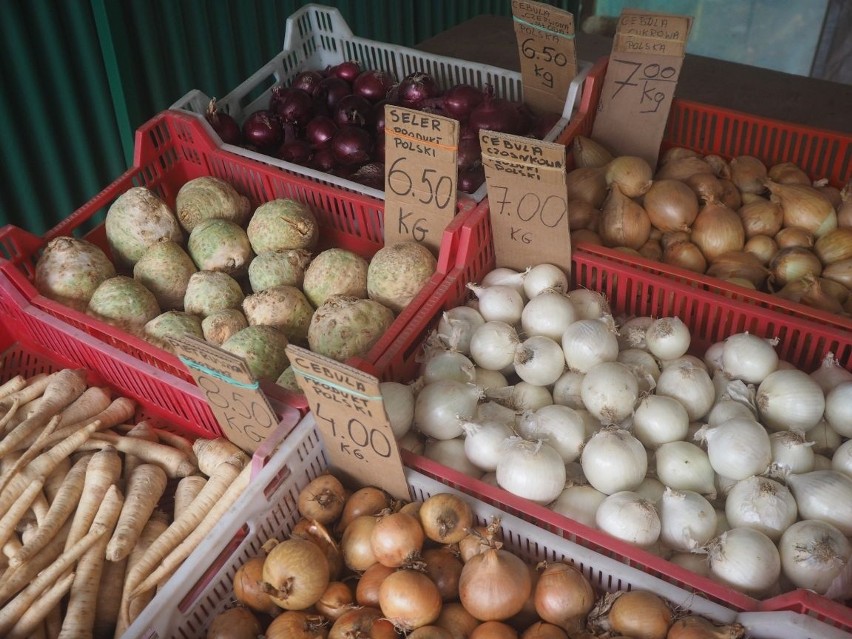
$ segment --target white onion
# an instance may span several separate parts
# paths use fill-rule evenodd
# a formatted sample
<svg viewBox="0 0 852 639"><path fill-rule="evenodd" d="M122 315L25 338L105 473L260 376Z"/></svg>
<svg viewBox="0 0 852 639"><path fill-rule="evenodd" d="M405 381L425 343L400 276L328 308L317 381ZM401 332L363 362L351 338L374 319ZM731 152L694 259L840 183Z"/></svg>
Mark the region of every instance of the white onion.
<svg viewBox="0 0 852 639"><path fill-rule="evenodd" d="M641 443L626 430L613 428L603 428L593 435L586 443L581 453L581 463L584 474L591 485L601 492L610 495L617 492L635 489L643 480L647 471L647 455Z"/></svg>
<svg viewBox="0 0 852 639"><path fill-rule="evenodd" d="M516 348L520 340L514 327L506 322L496 321L488 321L475 329L470 340L470 354L473 361L479 366L487 369L500 371L506 367L512 365Z"/></svg>
<svg viewBox="0 0 852 639"><path fill-rule="evenodd" d="M525 305L521 315L521 327L527 336L542 335L560 341L565 330L578 319L576 311L568 297L561 293L550 291L541 294L533 298Z"/></svg>
<svg viewBox="0 0 852 639"><path fill-rule="evenodd" d="M686 354L677 358L671 359L660 360L660 368L663 370L668 367L685 365L690 366L696 366L710 373L706 365L702 359L692 354Z"/></svg>
<svg viewBox="0 0 852 639"><path fill-rule="evenodd" d="M560 455L566 464L575 460L580 456L580 451L585 440L585 430L584 423L580 415L573 408L554 404L542 407L535 411L528 411L522 414L518 422L518 432L526 439L535 440L539 439L551 445Z"/></svg>
<svg viewBox="0 0 852 639"><path fill-rule="evenodd" d="M684 407L691 421L699 420L709 411L715 401L715 390L712 381L706 369L687 363L681 365L665 367L657 381L656 394L671 397L678 400Z"/></svg>
<svg viewBox="0 0 852 639"><path fill-rule="evenodd" d="M655 449L665 443L684 439L688 431L689 419L685 409L679 401L670 397L655 395L648 395L640 400L634 412L632 432L646 448Z"/></svg>
<svg viewBox="0 0 852 639"><path fill-rule="evenodd" d="M715 426L706 426L698 431L696 435L697 440L706 442L709 461L715 472L733 479L744 479L749 476L763 473L772 461L769 435L760 423L750 419L734 418Z"/></svg>
<svg viewBox="0 0 852 639"><path fill-rule="evenodd" d="M618 337L620 348L624 350L630 349L647 350L646 337L646 332L649 326L654 322L654 318L647 316L638 316L629 319L618 327Z"/></svg>
<svg viewBox="0 0 852 639"><path fill-rule="evenodd" d="M487 400L478 404L473 421L479 422L490 421L497 421L504 424L510 428L515 428L518 415L513 409L506 407L495 401Z"/></svg>
<svg viewBox="0 0 852 639"><path fill-rule="evenodd" d="M531 300L546 291L551 290L561 293L567 292L569 287L568 277L562 269L552 264L546 263L541 263L530 268L527 272L523 280L523 287L524 293L527 299Z"/></svg>
<svg viewBox="0 0 852 639"><path fill-rule="evenodd" d="M690 551L703 546L714 536L716 527L716 514L710 502L701 495L693 491L678 491L667 487L658 505L661 524L661 541L671 549L682 551Z"/></svg>
<svg viewBox="0 0 852 639"><path fill-rule="evenodd" d="M478 311L486 321L501 321L513 325L517 324L520 320L524 305L522 294L512 287L503 285L479 286L469 282L466 287L471 290L478 299Z"/></svg>
<svg viewBox="0 0 852 639"><path fill-rule="evenodd" d="M707 556L703 554L687 552L678 552L670 556L669 561L698 575L705 576L709 576L709 564Z"/></svg>
<svg viewBox="0 0 852 639"><path fill-rule="evenodd" d="M585 409L581 395L581 385L585 374L577 371L569 371L564 372L557 381L553 384L552 394L554 403L567 406L576 409Z"/></svg>
<svg viewBox="0 0 852 639"><path fill-rule="evenodd" d="M501 458L505 441L514 434L508 426L498 421L484 421L482 422L463 422L462 427L465 434L464 441L465 454L472 463L484 471L495 471L499 460Z"/></svg>
<svg viewBox="0 0 852 639"><path fill-rule="evenodd" d="M445 311L439 321L437 332L441 339L448 347L469 355L470 338L475 328L486 322L477 310L468 306L458 306Z"/></svg>
<svg viewBox="0 0 852 639"><path fill-rule="evenodd" d="M766 477L752 476L737 482L729 491L725 500L725 509L726 517L732 527L748 527L761 531L774 541L779 540L782 534L797 518L797 506L794 497L786 487L775 481Z"/></svg>
<svg viewBox="0 0 852 639"><path fill-rule="evenodd" d="M566 486L574 484L579 485L587 485L587 481L583 473L581 464L576 460L565 464L566 472Z"/></svg>
<svg viewBox="0 0 852 639"><path fill-rule="evenodd" d="M667 488L664 484L657 479L653 477L646 476L640 484L632 491L635 492L651 503L656 505L660 500L664 492Z"/></svg>
<svg viewBox="0 0 852 639"><path fill-rule="evenodd" d="M648 391L654 390L656 384L656 380L660 377L661 370L657 360L648 352L644 350L636 348L628 348L621 350L615 360L626 365L633 371L642 386L644 380Z"/></svg>
<svg viewBox="0 0 852 639"><path fill-rule="evenodd" d="M830 458L824 455L814 453L814 465L812 470L828 470L832 469L832 463Z"/></svg>
<svg viewBox="0 0 852 639"><path fill-rule="evenodd" d="M588 289L578 288L566 293L572 303L577 313L578 319L598 319L610 313L610 307L605 297L600 293Z"/></svg>
<svg viewBox="0 0 852 639"><path fill-rule="evenodd" d="M770 435L770 442L772 454L773 464L781 468L797 474L808 472L814 469L814 459L813 442L807 442L802 431L780 431Z"/></svg>
<svg viewBox="0 0 852 639"><path fill-rule="evenodd" d="M646 342L648 351L660 360L671 360L682 357L688 350L691 339L690 331L679 317L660 317L650 324L646 331Z"/></svg>
<svg viewBox="0 0 852 639"><path fill-rule="evenodd" d="M832 352L828 352L822 361L820 367L810 373L811 378L816 381L822 390L827 393L840 383L852 381L852 372L845 369L835 357Z"/></svg>
<svg viewBox="0 0 852 639"><path fill-rule="evenodd" d="M500 402L518 413L528 410L536 410L547 405L553 404L552 397L547 387L534 385L520 380L517 384L501 388L496 388L487 390L487 396Z"/></svg>
<svg viewBox="0 0 852 639"><path fill-rule="evenodd" d="M706 452L694 444L682 440L661 445L655 452L655 462L657 476L664 485L679 490L691 490L715 499L716 490L714 482L715 475Z"/></svg>
<svg viewBox="0 0 852 639"><path fill-rule="evenodd" d="M475 381L475 367L472 361L461 352L449 350L441 350L431 355L423 365L422 374L424 383L429 384L441 380L453 380L466 383Z"/></svg>
<svg viewBox="0 0 852 639"><path fill-rule="evenodd" d="M797 587L812 590L821 595L825 595L846 566L852 561L852 545L839 529L828 523L816 520L802 520L791 525L783 534L778 544L783 574Z"/></svg>
<svg viewBox="0 0 852 639"><path fill-rule="evenodd" d="M852 381L848 381L839 383L826 394L824 416L826 420L835 432L845 437L852 437Z"/></svg>
<svg viewBox="0 0 852 639"><path fill-rule="evenodd" d="M500 372L496 370L491 370L476 366L475 369L475 374L474 383L484 389L507 386L508 384L506 377Z"/></svg>
<svg viewBox="0 0 852 639"><path fill-rule="evenodd" d="M576 411L583 421L586 438L586 442L589 439L603 427L603 424L584 408L577 408Z"/></svg>
<svg viewBox="0 0 852 639"><path fill-rule="evenodd" d="M531 442L519 437L512 437L505 443L504 452L496 468L497 481L501 487L511 493L541 504L548 504L557 498L564 488L566 477L564 462L554 448L543 442Z"/></svg>
<svg viewBox="0 0 852 639"><path fill-rule="evenodd" d="M722 369L722 356L724 351L725 343L723 340L712 344L706 349L703 360L711 376Z"/></svg>
<svg viewBox="0 0 852 639"><path fill-rule="evenodd" d="M571 485L566 487L549 507L553 511L568 517L589 527L596 528L595 515L600 503L608 496L587 485Z"/></svg>
<svg viewBox="0 0 852 639"><path fill-rule="evenodd" d="M496 478L496 472L492 471L484 474L478 479L487 484L495 487L499 487Z"/></svg>
<svg viewBox="0 0 852 639"><path fill-rule="evenodd" d="M852 477L852 438L843 443L836 449L832 458L832 468L845 474L848 476Z"/></svg>
<svg viewBox="0 0 852 639"><path fill-rule="evenodd" d="M415 401L413 389L410 385L394 382L381 382L378 386L383 399L383 405L395 438L400 439L408 433L413 422Z"/></svg>
<svg viewBox="0 0 852 639"><path fill-rule="evenodd" d="M753 596L761 596L768 592L777 582L781 572L780 555L774 543L762 532L749 528L738 528L734 527L710 541L708 549L711 576L728 586Z"/></svg>
<svg viewBox="0 0 852 639"><path fill-rule="evenodd" d="M555 341L549 337L537 335L528 338L518 345L514 359L514 367L516 374L524 381L539 386L545 386L555 383L565 370L565 359L561 346Z"/></svg>
<svg viewBox="0 0 852 639"><path fill-rule="evenodd" d="M477 386L451 380L445 380L424 386L416 396L414 412L414 425L424 434L435 439L446 440L458 437L462 432L462 422L471 420L482 395L482 390Z"/></svg>
<svg viewBox="0 0 852 639"><path fill-rule="evenodd" d="M733 418L741 418L754 420L756 416L750 407L737 400L727 399L721 399L716 401L706 417L708 425L715 426Z"/></svg>
<svg viewBox="0 0 852 639"><path fill-rule="evenodd" d="M407 433L397 440L399 448L407 450L417 455L422 455L424 451L424 441L416 430L411 429Z"/></svg>
<svg viewBox="0 0 852 639"><path fill-rule="evenodd" d="M797 369L788 369L771 372L760 384L757 391L756 399L761 421L765 426L774 430L789 430L793 429L808 430L817 424L822 417L825 407L825 396L818 384L807 374Z"/></svg>
<svg viewBox="0 0 852 639"><path fill-rule="evenodd" d="M492 286L497 285L513 287L519 294L523 294L524 288L523 284L529 269L522 272L506 267L498 267L485 274L481 282L481 286Z"/></svg>
<svg viewBox="0 0 852 639"><path fill-rule="evenodd" d="M632 372L624 365L617 362L602 362L591 367L586 373L581 384L581 398L586 409L596 418L604 424L618 424L631 415L638 397L638 383Z"/></svg>
<svg viewBox="0 0 852 639"><path fill-rule="evenodd" d="M721 499L725 499L730 491L740 480L727 477L716 473L714 477L714 484L716 491L717 497Z"/></svg>
<svg viewBox="0 0 852 639"><path fill-rule="evenodd" d="M482 476L483 471L470 462L465 453L463 439L459 438L445 440L435 440L427 442L424 447L423 456L473 478L477 479Z"/></svg>
<svg viewBox="0 0 852 639"><path fill-rule="evenodd" d="M596 512L595 520L598 528L619 539L632 543L641 547L649 547L658 541L661 530L660 518L654 506L635 492L625 490L610 495L602 501Z"/></svg>
<svg viewBox="0 0 852 639"><path fill-rule="evenodd" d="M828 522L840 529L846 536L852 536L852 478L836 470L817 470L808 473L787 475L787 484L796 499L800 516L804 519L815 519Z"/></svg>
<svg viewBox="0 0 852 639"><path fill-rule="evenodd" d="M606 323L596 319L581 319L571 324L562 335L561 343L567 365L570 369L581 372L586 372L596 364L615 361L619 352L616 334L610 328Z"/></svg>
<svg viewBox="0 0 852 639"><path fill-rule="evenodd" d="M820 454L829 457L833 456L835 450L841 445L842 439L840 435L824 420L820 420L815 426L805 432L805 439L814 444L813 449L815 454Z"/></svg>
<svg viewBox="0 0 852 639"><path fill-rule="evenodd" d="M716 531L716 536L720 535L724 532L730 529L731 527L724 512L724 510L716 509L716 516L717 520Z"/></svg>
<svg viewBox="0 0 852 639"><path fill-rule="evenodd" d="M732 335L725 340L722 356L722 367L726 374L733 378L739 379L748 383L758 384L777 368L779 359L774 347L778 342L777 338L773 340L768 340L746 332Z"/></svg>

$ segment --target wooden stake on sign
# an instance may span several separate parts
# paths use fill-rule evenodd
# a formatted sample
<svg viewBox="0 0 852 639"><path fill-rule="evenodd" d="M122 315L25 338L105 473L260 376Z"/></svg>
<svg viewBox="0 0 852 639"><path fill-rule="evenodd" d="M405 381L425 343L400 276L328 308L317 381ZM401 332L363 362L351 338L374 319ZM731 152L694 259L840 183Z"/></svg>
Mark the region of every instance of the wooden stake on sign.
<svg viewBox="0 0 852 639"><path fill-rule="evenodd" d="M540 263L550 263L562 268L568 275L571 271L571 248L567 198L565 148L562 144L544 142L524 137L489 131L480 131L480 142L488 192L490 214L497 266L521 270Z"/></svg>
<svg viewBox="0 0 852 639"><path fill-rule="evenodd" d="M577 74L577 62L574 39L574 17L571 13L540 2L529 0L512 0L512 11L521 67L525 103L537 112L548 112L562 114L571 82Z"/></svg>
<svg viewBox="0 0 852 639"><path fill-rule="evenodd" d="M630 155L645 158L652 167L656 167L660 148L680 72L692 18L626 9L620 15L591 137L601 143L615 155Z"/></svg>
<svg viewBox="0 0 852 639"><path fill-rule="evenodd" d="M253 454L264 440L272 433L279 421L257 381L251 374L245 360L194 336L187 335L177 339L169 339L175 353L188 368L197 385L205 394L206 399L222 429L224 436L245 451Z"/></svg>
<svg viewBox="0 0 852 639"><path fill-rule="evenodd" d="M286 350L300 387L305 393L332 465L347 479L359 485L380 487L398 499L410 500L410 494L397 444L386 413L377 378L354 368L297 346L287 345Z"/></svg>
<svg viewBox="0 0 852 639"><path fill-rule="evenodd" d="M385 245L403 241L418 241L438 255L444 230L457 212L457 155L459 124L456 120L402 107L385 105L385 201L384 234Z"/></svg>

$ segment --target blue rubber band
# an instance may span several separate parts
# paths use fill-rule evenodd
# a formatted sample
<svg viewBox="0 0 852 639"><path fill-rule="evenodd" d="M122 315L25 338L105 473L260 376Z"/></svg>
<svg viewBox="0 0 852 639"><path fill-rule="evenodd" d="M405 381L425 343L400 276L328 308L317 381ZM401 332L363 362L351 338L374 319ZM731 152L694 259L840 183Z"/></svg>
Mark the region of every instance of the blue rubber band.
<svg viewBox="0 0 852 639"><path fill-rule="evenodd" d="M546 32L547 33L570 40L575 38L574 34L569 34L563 33L538 25L534 24L515 16L512 17L514 21L529 27Z"/></svg>
<svg viewBox="0 0 852 639"><path fill-rule="evenodd" d="M195 361L180 355L179 360L189 367L238 387L253 390L259 389L259 383L256 381L249 383L242 382L218 371L209 368Z"/></svg>
<svg viewBox="0 0 852 639"><path fill-rule="evenodd" d="M351 395L368 400L380 400L384 399L381 395L377 396L371 396L354 390L348 387L337 384L330 381L325 378L313 375L293 367L294 373L303 377L340 391L344 392Z"/></svg>

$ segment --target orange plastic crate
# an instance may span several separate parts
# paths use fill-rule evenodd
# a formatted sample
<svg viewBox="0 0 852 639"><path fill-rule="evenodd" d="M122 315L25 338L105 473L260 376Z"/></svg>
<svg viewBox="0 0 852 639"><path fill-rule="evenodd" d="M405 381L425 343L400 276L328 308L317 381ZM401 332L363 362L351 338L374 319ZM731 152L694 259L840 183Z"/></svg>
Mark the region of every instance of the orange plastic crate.
<svg viewBox="0 0 852 639"><path fill-rule="evenodd" d="M147 186L173 206L178 189L189 180L202 176L216 176L227 181L250 199L253 207L275 198L294 198L310 205L321 228L319 250L334 246L347 249L368 258L383 246L384 203L373 198L314 182L297 175L284 173L270 166L224 152L216 147L197 118L178 111L165 111L150 120L137 131L133 166L94 198L40 238L13 226L0 228L0 245L7 259L0 261L0 270L34 307L128 354L134 359L186 381L193 379L176 356L141 339L38 294L32 282L39 253L50 239L64 234L84 237L109 252L102 220L110 204L131 186ZM410 305L400 313L390 328L369 353L348 363L384 379L395 379L400 375L395 361L378 363L384 351L444 279L453 262L462 224L478 205L467 199L459 201L457 215L443 232L436 273ZM274 384L262 384L266 393L275 403L296 408L303 413L308 409L303 396L289 392ZM183 408L163 396L162 401L173 411L180 412Z"/></svg>
<svg viewBox="0 0 852 639"><path fill-rule="evenodd" d="M852 177L852 135L809 127L682 99L674 99L662 143L663 150L674 146L686 147L704 155L716 154L729 159L738 155L753 155L769 166L781 162L794 162L813 179L827 179L832 186L841 187ZM770 294L745 288L708 276L604 247L586 243L578 243L573 249L579 252L590 253L608 260L672 278L709 292L807 319L812 319L843 331L852 331L852 319L782 299ZM569 146L569 165L573 165L570 145L577 135L591 136L608 61L605 56L594 65L586 80L578 111L558 141Z"/></svg>
<svg viewBox="0 0 852 639"><path fill-rule="evenodd" d="M815 370L828 352L834 353L847 369L852 370L852 335L814 321L784 314L735 299L720 297L681 282L581 251L572 254L572 288L582 287L603 293L608 298L614 316L678 316L692 331L691 351L699 356L710 345L734 333L745 331L768 338L779 337L780 341L776 348L780 357L808 372ZM852 632L852 617L847 606L803 591L795 591L761 601L689 571L658 556L493 486L472 478L424 457L402 450L407 466L583 545L588 546L716 602L740 611L775 610L795 610L812 614L831 624ZM482 224L478 217L488 215L481 209L473 215L460 235L465 241L458 251L456 264L429 303L419 309L415 318L384 354L383 358L405 360L416 352L429 332L436 327L442 312L465 300L465 283L480 280L493 266L493 261L479 261L482 243L491 243L491 224Z"/></svg>

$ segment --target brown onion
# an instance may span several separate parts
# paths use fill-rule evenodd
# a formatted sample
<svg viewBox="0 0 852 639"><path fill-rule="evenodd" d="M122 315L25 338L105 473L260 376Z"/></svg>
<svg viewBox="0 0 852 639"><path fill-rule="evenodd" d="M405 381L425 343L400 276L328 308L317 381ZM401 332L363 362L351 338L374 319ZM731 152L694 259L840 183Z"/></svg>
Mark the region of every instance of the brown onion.
<svg viewBox="0 0 852 639"><path fill-rule="evenodd" d="M829 231L837 227L837 214L827 197L812 186L797 184L781 184L767 180L767 186L771 193L771 199L779 203L783 212L783 226L800 226L811 232L816 237L820 237Z"/></svg>
<svg viewBox="0 0 852 639"><path fill-rule="evenodd" d="M814 237L812 233L802 227L792 226L784 227L773 236L779 248L779 249L793 247L811 248L814 244Z"/></svg>
<svg viewBox="0 0 852 639"><path fill-rule="evenodd" d="M419 518L419 510L422 505L422 501L416 500L418 501L412 501L405 504L398 511Z"/></svg>
<svg viewBox="0 0 852 639"><path fill-rule="evenodd" d="M570 237L572 246L577 244L584 243L601 246L603 243L598 233L588 229L578 229L570 232Z"/></svg>
<svg viewBox="0 0 852 639"><path fill-rule="evenodd" d="M262 573L265 557L254 557L245 561L235 572L233 582L233 590L235 599L254 611L274 616L280 613L281 609L275 603L268 594L264 592L262 585Z"/></svg>
<svg viewBox="0 0 852 639"><path fill-rule="evenodd" d="M838 226L845 228L852 227L852 180L840 191L840 203L836 205L837 217Z"/></svg>
<svg viewBox="0 0 852 639"><path fill-rule="evenodd" d="M770 278L773 288L780 288L789 282L799 279L807 275L819 276L822 272L822 264L819 259L811 250L800 247L790 247L782 249L773 257L768 266L771 273Z"/></svg>
<svg viewBox="0 0 852 639"><path fill-rule="evenodd" d="M329 583L329 566L325 555L316 544L303 539L291 538L275 545L265 559L262 572L264 589L278 606L288 610L302 610L311 606L319 600Z"/></svg>
<svg viewBox="0 0 852 639"><path fill-rule="evenodd" d="M724 188L718 177L711 173L706 172L704 173L695 173L683 181L690 187L702 203L712 200L717 201L721 200L724 190Z"/></svg>
<svg viewBox="0 0 852 639"><path fill-rule="evenodd" d="M407 639L453 639L452 634L446 629L436 625L428 625L415 629L411 634L407 635Z"/></svg>
<svg viewBox="0 0 852 639"><path fill-rule="evenodd" d="M677 146L673 146L665 150L660 157L659 164L662 165L675 160L691 157L699 157L699 153L689 148Z"/></svg>
<svg viewBox="0 0 852 639"><path fill-rule="evenodd" d="M837 228L828 232L821 237L817 239L814 245L814 250L825 266L833 263L852 258L852 228Z"/></svg>
<svg viewBox="0 0 852 639"><path fill-rule="evenodd" d="M640 157L634 156L620 156L615 158L606 166L605 175L606 184L611 190L616 184L623 194L629 198L638 197L644 194L650 188L653 176L653 170L647 161Z"/></svg>
<svg viewBox="0 0 852 639"><path fill-rule="evenodd" d="M466 563L470 558L491 548L494 542L502 542L502 533L499 526L499 521L495 519L487 526L475 526L469 532L459 543L459 551L461 560Z"/></svg>
<svg viewBox="0 0 852 639"><path fill-rule="evenodd" d="M378 607L379 597L379 588L386 577L395 572L394 568L383 565L377 562L368 568L363 572L356 585L355 598L359 605Z"/></svg>
<svg viewBox="0 0 852 639"><path fill-rule="evenodd" d="M455 552L448 547L428 548L422 554L422 559L425 564L426 573L436 585L444 602L458 599L458 586L463 564Z"/></svg>
<svg viewBox="0 0 852 639"><path fill-rule="evenodd" d="M822 272L822 276L842 284L852 290L852 259L846 259L831 264L825 267Z"/></svg>
<svg viewBox="0 0 852 639"><path fill-rule="evenodd" d="M506 550L492 548L473 556L465 564L459 581L459 597L461 602L472 615L481 621L498 620L505 620L520 612L532 590L532 582L527 565L517 556Z"/></svg>
<svg viewBox="0 0 852 639"><path fill-rule="evenodd" d="M398 512L379 517L371 533L370 541L374 556L378 562L390 567L399 567L418 556L425 540L423 529L418 519L405 513Z"/></svg>
<svg viewBox="0 0 852 639"><path fill-rule="evenodd" d="M745 233L745 238L750 238L756 235L774 236L782 228L783 214L779 205L764 198L761 198L742 205L738 211Z"/></svg>
<svg viewBox="0 0 852 639"><path fill-rule="evenodd" d="M671 179L659 179L654 181L650 188L644 196L643 205L652 225L663 232L682 231L687 231L697 215L699 208L698 198L693 190L683 182Z"/></svg>
<svg viewBox="0 0 852 639"><path fill-rule="evenodd" d="M707 269L706 274L720 279L727 280L741 278L751 283L754 288L761 288L769 275L769 270L761 264L760 259L753 254L743 250L724 253L712 261Z"/></svg>
<svg viewBox="0 0 852 639"><path fill-rule="evenodd" d="M301 611L286 611L275 619L267 628L264 634L265 639L325 639L328 635L328 620L320 615L311 615Z"/></svg>
<svg viewBox="0 0 852 639"><path fill-rule="evenodd" d="M791 162L786 162L772 165L768 170L767 174L770 179L775 182L785 184L800 184L811 185L811 180L805 172L795 164Z"/></svg>
<svg viewBox="0 0 852 639"><path fill-rule="evenodd" d="M742 193L739 190L730 180L720 179L720 184L722 188L722 193L719 200L722 204L735 211L741 207L743 203Z"/></svg>
<svg viewBox="0 0 852 639"><path fill-rule="evenodd" d="M473 511L467 502L459 496L449 493L438 493L425 500L419 512L420 522L426 535L430 540L445 544L459 543L468 533L468 529L473 525Z"/></svg>
<svg viewBox="0 0 852 639"><path fill-rule="evenodd" d="M756 235L747 240L744 246L744 250L755 255L763 266L767 265L779 248L775 240L771 237L764 235Z"/></svg>
<svg viewBox="0 0 852 639"><path fill-rule="evenodd" d="M710 164L700 157L684 157L667 162L661 166L654 176L654 180L665 179L672 179L684 181L696 174L703 173L713 173L713 169Z"/></svg>
<svg viewBox="0 0 852 639"><path fill-rule="evenodd" d="M566 192L568 200L578 199L586 202L595 208L600 208L607 194L607 184L604 168L577 168L567 173L566 180Z"/></svg>
<svg viewBox="0 0 852 639"><path fill-rule="evenodd" d="M333 580L338 578L342 572L343 568L343 558L340 548L327 529L320 523L314 520L302 519L296 524L291 532L291 537L298 537L310 541L318 546L324 553L328 562L329 568L329 577Z"/></svg>
<svg viewBox="0 0 852 639"><path fill-rule="evenodd" d="M681 618L674 622L668 632L667 639L741 639L745 634L745 629L741 624L735 623L728 625L717 625L701 616L691 615Z"/></svg>
<svg viewBox="0 0 852 639"><path fill-rule="evenodd" d="M622 591L602 596L589 618L589 626L594 630L602 630L631 637L635 639L665 639L673 620L673 615L667 603L659 596L652 592L643 590L634 590L626 592Z"/></svg>
<svg viewBox="0 0 852 639"><path fill-rule="evenodd" d="M329 631L328 639L351 639L355 636L359 639L399 639L395 628L391 622L383 618L382 613L378 608L370 607L360 607L345 613L335 621Z"/></svg>
<svg viewBox="0 0 852 639"><path fill-rule="evenodd" d="M569 635L559 627L555 625L543 622L536 622L525 630L522 634L520 639L569 639Z"/></svg>
<svg viewBox="0 0 852 639"><path fill-rule="evenodd" d="M594 207L586 201L578 199L572 199L567 202L569 225L570 230L585 229L595 230L598 226L600 212L598 208Z"/></svg>
<svg viewBox="0 0 852 639"><path fill-rule="evenodd" d="M498 621L487 621L476 627L470 636L470 639L518 639L517 631L511 626L505 623Z"/></svg>
<svg viewBox="0 0 852 639"><path fill-rule="evenodd" d="M615 247L622 246L637 249L647 241L650 233L651 223L647 213L639 204L625 195L618 184L614 183L611 188L610 192L602 207L598 232L605 246Z"/></svg>
<svg viewBox="0 0 852 639"><path fill-rule="evenodd" d="M688 231L677 231L663 234L661 238L661 245L664 251L671 246L679 242L686 242L690 241L690 236Z"/></svg>
<svg viewBox="0 0 852 639"><path fill-rule="evenodd" d="M764 163L754 156L742 155L732 159L729 164L731 171L731 180L739 191L751 193L762 193L765 189L764 183L767 177L767 168Z"/></svg>
<svg viewBox="0 0 852 639"><path fill-rule="evenodd" d="M376 517L371 515L363 515L354 519L345 529L340 544L344 563L350 570L359 571L365 570L377 561L371 545L371 535L377 521Z"/></svg>
<svg viewBox="0 0 852 639"><path fill-rule="evenodd" d="M663 251L661 243L659 240L649 239L643 246L638 249L640 256L653 261L662 261L663 257Z"/></svg>
<svg viewBox="0 0 852 639"><path fill-rule="evenodd" d="M820 288L843 305L846 302L852 293L846 286L836 281L821 276L819 279Z"/></svg>
<svg viewBox="0 0 852 639"><path fill-rule="evenodd" d="M208 627L206 637L208 639L254 639L263 634L263 629L255 615L247 608L240 606L236 606L220 613L215 616Z"/></svg>
<svg viewBox="0 0 852 639"><path fill-rule="evenodd" d="M340 581L332 581L315 605L317 612L331 620L334 621L355 606L355 599L352 590L348 584Z"/></svg>
<svg viewBox="0 0 852 639"><path fill-rule="evenodd" d="M439 616L442 604L441 596L436 586L427 575L416 570L401 569L388 576L382 583L379 590L379 600L382 613L397 628L407 632L425 625L432 624Z"/></svg>
<svg viewBox="0 0 852 639"><path fill-rule="evenodd" d="M730 179L731 171L728 161L716 154L709 154L704 156L704 160L710 165L715 175L721 178Z"/></svg>
<svg viewBox="0 0 852 639"><path fill-rule="evenodd" d="M690 238L693 243L698 246L705 258L710 261L725 252L742 250L745 243L745 235L742 223L736 212L721 204L712 202L704 205L700 211L693 224Z"/></svg>
<svg viewBox="0 0 852 639"><path fill-rule="evenodd" d="M799 300L799 302L807 306L832 313L842 313L844 309L842 303L823 288L821 283L822 279L817 277L809 276L809 285L805 287Z"/></svg>
<svg viewBox="0 0 852 639"><path fill-rule="evenodd" d="M510 618L504 621L515 628L520 629L527 627L540 619L535 607L535 590L540 574L533 563L526 563L531 581L531 591L521 610Z"/></svg>
<svg viewBox="0 0 852 639"><path fill-rule="evenodd" d="M595 603L595 595L592 585L582 572L573 566L562 562L545 564L535 587L535 609L543 621L557 625L563 628L578 630L583 626L586 617Z"/></svg>
<svg viewBox="0 0 852 639"><path fill-rule="evenodd" d="M663 262L699 273L704 273L707 267L707 263L706 259L698 246L691 242L687 241L673 243L665 248L663 254Z"/></svg>
<svg viewBox="0 0 852 639"><path fill-rule="evenodd" d="M450 631L451 635L453 639L468 639L470 635L480 622L476 619L458 602L444 602L441 612L435 624Z"/></svg>
<svg viewBox="0 0 852 639"><path fill-rule="evenodd" d="M328 474L318 476L313 480L299 493L297 505L300 513L303 517L316 520L322 524L329 524L339 517L342 513L345 501L345 489L337 478Z"/></svg>
<svg viewBox="0 0 852 639"><path fill-rule="evenodd" d="M579 135L574 138L572 147L576 168L600 168L606 166L613 158L612 153L601 144L593 139Z"/></svg>
<svg viewBox="0 0 852 639"><path fill-rule="evenodd" d="M337 525L338 532L346 529L349 523L357 517L364 515L374 515L389 507L390 503L388 494L376 487L365 487L355 491L347 500Z"/></svg>

